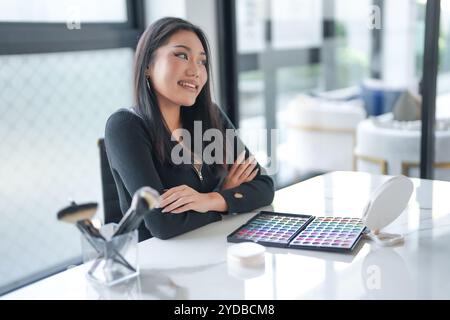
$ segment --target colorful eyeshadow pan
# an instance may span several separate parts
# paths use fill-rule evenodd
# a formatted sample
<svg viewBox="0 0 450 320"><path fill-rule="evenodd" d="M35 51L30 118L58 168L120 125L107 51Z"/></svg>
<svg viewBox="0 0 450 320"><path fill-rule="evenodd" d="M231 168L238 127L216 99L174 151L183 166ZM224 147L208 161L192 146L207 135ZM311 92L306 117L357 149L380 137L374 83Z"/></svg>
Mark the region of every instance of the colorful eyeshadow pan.
<svg viewBox="0 0 450 320"><path fill-rule="evenodd" d="M280 213L276 214L267 212L261 212L248 222L230 235L227 240L230 242L243 242L252 241L257 243L275 246L286 247L298 232L301 229L312 219L312 216L302 215L284 214Z"/></svg>
<svg viewBox="0 0 450 320"><path fill-rule="evenodd" d="M365 227L361 219L357 218L329 217L316 217L306 228L299 232L295 238L290 242L289 247L293 248L312 249L326 249L333 250L337 249L338 251L345 250L345 251L352 250L360 238Z"/></svg>
<svg viewBox="0 0 450 320"><path fill-rule="evenodd" d="M294 248L303 249L312 249L338 251L351 251L359 240L365 229L365 227L361 219L357 218L335 217L316 217L308 215L298 215L292 214L262 211L227 237L228 242L246 242L250 241L269 246Z"/></svg>

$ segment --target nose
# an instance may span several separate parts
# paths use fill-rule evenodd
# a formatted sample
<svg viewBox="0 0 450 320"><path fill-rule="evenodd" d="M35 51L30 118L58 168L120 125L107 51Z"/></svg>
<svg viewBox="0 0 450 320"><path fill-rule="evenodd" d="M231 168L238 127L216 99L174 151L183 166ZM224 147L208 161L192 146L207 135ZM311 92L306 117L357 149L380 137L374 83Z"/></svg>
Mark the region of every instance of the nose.
<svg viewBox="0 0 450 320"><path fill-rule="evenodd" d="M187 70L187 72L188 76L192 76L196 78L198 78L200 73L199 66L195 61L191 61Z"/></svg>

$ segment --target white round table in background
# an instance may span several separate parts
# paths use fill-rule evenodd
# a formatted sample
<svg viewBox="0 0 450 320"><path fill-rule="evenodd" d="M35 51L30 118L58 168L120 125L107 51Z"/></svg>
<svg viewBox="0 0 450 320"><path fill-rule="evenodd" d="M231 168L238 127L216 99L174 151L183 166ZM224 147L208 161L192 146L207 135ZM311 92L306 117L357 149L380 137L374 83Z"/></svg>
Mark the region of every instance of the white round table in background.
<svg viewBox="0 0 450 320"><path fill-rule="evenodd" d="M382 116L366 119L358 124L357 129L355 153L355 159L356 169L359 171L392 175L397 175L401 174L413 177L419 177L419 172L421 141L421 121L394 121L392 114L386 114ZM434 178L440 180L450 180L450 119L442 119L437 121L436 125L435 146Z"/></svg>
<svg viewBox="0 0 450 320"><path fill-rule="evenodd" d="M300 95L289 103L287 110L282 120L283 130L285 130L287 143L280 154L283 160L302 170L318 170L322 171L343 170L353 170L353 153L356 128L358 123L365 118L365 112L361 100L343 101L333 101Z"/></svg>

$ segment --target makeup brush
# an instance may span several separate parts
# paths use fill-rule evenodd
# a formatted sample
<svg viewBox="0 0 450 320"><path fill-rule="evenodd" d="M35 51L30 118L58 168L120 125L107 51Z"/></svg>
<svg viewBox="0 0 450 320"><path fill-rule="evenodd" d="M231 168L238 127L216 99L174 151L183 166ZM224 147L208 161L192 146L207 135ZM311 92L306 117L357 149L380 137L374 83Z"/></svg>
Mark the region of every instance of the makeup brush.
<svg viewBox="0 0 450 320"><path fill-rule="evenodd" d="M142 221L144 217L145 213L154 208L159 207L159 193L155 190L151 188L146 186L141 188L136 191L133 197L131 205L119 223L118 227L116 231L113 236L124 234L128 232L132 231L138 228Z"/></svg>
<svg viewBox="0 0 450 320"><path fill-rule="evenodd" d="M92 223L91 219L95 214L99 205L96 203L77 204L72 200L70 206L64 208L60 210L57 214L58 220L76 225L76 226L86 237L88 241L94 238L103 238L99 231Z"/></svg>
<svg viewBox="0 0 450 320"><path fill-rule="evenodd" d="M76 226L84 236L85 238L96 251L98 254L103 254L102 249L99 245L98 240L105 242L107 241L97 228L92 223L91 219L95 214L98 207L98 203L89 203L77 205L73 200L69 206L62 209L57 213L57 217L59 221L75 224ZM113 249L119 260L116 260L127 268L134 269L124 258L117 250Z"/></svg>

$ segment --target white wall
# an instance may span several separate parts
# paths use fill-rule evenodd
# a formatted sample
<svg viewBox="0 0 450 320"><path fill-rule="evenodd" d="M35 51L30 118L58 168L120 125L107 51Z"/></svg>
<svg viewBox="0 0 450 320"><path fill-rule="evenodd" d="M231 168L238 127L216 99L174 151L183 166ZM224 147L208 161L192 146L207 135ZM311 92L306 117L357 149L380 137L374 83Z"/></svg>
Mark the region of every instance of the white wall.
<svg viewBox="0 0 450 320"><path fill-rule="evenodd" d="M416 4L410 0L396 0L394 1L385 1L384 4L382 26L383 30L383 45L382 72L383 80L388 84L394 86L404 87L417 86L413 79L415 79L415 51L416 46L423 46L423 43L416 43Z"/></svg>
<svg viewBox="0 0 450 320"><path fill-rule="evenodd" d="M213 100L219 102L220 100L219 66L218 45L218 38L216 10L216 1L212 0L186 0L186 18L191 22L201 27L206 34L207 35L211 50L211 59L210 59L212 71L212 88Z"/></svg>
<svg viewBox="0 0 450 320"><path fill-rule="evenodd" d="M147 25L148 25L160 18L167 16L173 16L182 18L186 18L186 6L185 4L186 0L163 0L165 1L157 0L146 0L145 3L146 17L146 21Z"/></svg>

